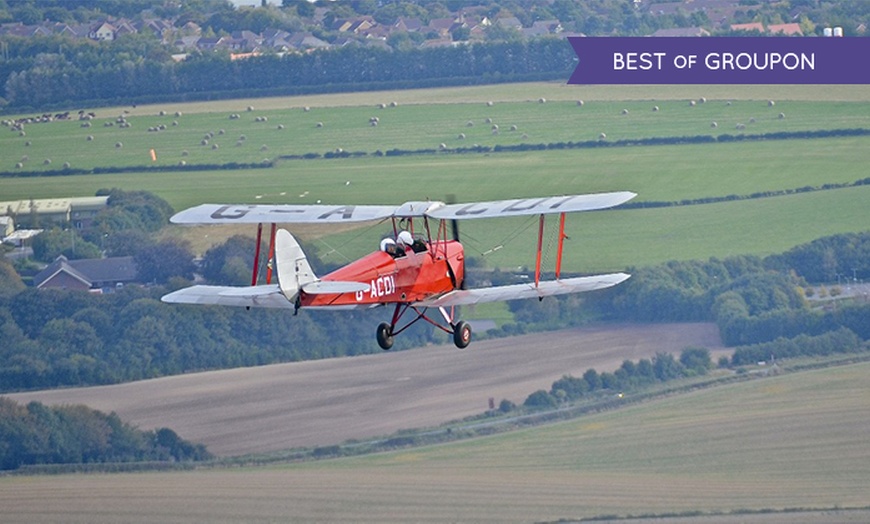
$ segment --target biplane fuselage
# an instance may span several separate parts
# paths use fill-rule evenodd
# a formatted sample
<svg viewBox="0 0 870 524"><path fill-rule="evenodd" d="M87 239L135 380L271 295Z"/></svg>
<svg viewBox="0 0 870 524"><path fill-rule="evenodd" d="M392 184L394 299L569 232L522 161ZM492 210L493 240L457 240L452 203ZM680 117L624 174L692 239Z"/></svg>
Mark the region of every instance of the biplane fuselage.
<svg viewBox="0 0 870 524"><path fill-rule="evenodd" d="M455 290L464 278L464 252L461 244L456 241L439 241L427 244L428 250L416 253L408 248L407 254L395 258L386 252L377 251L322 277L322 281L357 282L369 285L369 290L335 294L307 294L304 290L300 292L301 306L308 306L356 306L368 304L400 303L415 302Z"/></svg>

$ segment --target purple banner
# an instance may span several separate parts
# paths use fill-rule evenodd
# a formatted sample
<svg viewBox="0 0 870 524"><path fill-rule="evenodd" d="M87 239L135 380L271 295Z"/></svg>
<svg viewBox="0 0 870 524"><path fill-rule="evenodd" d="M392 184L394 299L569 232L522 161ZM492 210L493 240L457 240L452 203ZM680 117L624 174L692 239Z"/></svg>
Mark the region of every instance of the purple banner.
<svg viewBox="0 0 870 524"><path fill-rule="evenodd" d="M573 84L870 84L870 38L773 37L568 37L580 61L568 83Z"/></svg>

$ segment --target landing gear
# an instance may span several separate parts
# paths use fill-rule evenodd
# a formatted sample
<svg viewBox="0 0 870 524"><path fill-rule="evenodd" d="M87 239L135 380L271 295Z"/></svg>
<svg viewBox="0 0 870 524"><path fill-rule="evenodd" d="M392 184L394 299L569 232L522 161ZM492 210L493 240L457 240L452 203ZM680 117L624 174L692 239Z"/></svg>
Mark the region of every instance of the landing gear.
<svg viewBox="0 0 870 524"><path fill-rule="evenodd" d="M394 340L393 336L392 327L389 323L384 322L378 325L377 332L377 340L380 347L384 350L389 350L393 346Z"/></svg>
<svg viewBox="0 0 870 524"><path fill-rule="evenodd" d="M444 320L444 323L437 322L426 315L427 308L417 309L414 305L398 303L390 323L384 322L379 325L376 332L378 344L382 349L387 350L392 348L395 336L399 334L419 320L425 320L437 328L453 336L453 341L457 348L463 349L469 345L472 337L472 330L470 325L464 321L453 322L453 308L449 312L443 307L438 308ZM399 325L399 321L408 310L412 310L417 315L411 321Z"/></svg>
<svg viewBox="0 0 870 524"><path fill-rule="evenodd" d="M466 321L460 321L454 326L453 333L454 343L457 348L463 349L467 347L471 340L472 332L471 327Z"/></svg>

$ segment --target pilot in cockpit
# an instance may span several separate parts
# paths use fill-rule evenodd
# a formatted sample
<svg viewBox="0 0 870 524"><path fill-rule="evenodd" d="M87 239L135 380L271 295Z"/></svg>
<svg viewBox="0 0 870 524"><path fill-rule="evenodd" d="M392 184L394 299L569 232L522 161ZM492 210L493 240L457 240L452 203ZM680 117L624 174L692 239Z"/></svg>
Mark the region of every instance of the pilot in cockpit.
<svg viewBox="0 0 870 524"><path fill-rule="evenodd" d="M403 230L397 235L398 245L404 249L406 253L410 250L415 253L419 253L427 250L426 244L422 241L418 239L414 239L413 235L408 230Z"/></svg>
<svg viewBox="0 0 870 524"><path fill-rule="evenodd" d="M390 238L386 238L381 241L380 246L380 250L390 255L394 258L400 257L405 255L405 251L402 247L398 246L394 240Z"/></svg>

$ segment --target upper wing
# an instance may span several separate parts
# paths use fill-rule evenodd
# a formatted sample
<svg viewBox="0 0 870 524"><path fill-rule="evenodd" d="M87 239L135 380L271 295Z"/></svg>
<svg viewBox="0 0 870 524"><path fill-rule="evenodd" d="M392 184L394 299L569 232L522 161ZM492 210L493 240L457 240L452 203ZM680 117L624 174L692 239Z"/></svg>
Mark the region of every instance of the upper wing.
<svg viewBox="0 0 870 524"><path fill-rule="evenodd" d="M495 287L453 291L436 298L428 299L414 304L423 307L439 307L465 305L470 305L479 303L531 298L541 298L545 296L584 292L612 287L628 279L630 275L623 273L607 274L541 282L536 286L532 283L528 283Z"/></svg>
<svg viewBox="0 0 870 524"><path fill-rule="evenodd" d="M380 220L392 217L414 217L427 216L444 220L501 217L527 215L564 213L605 209L619 205L635 197L635 193L624 191L619 192L520 199L446 205L441 202L407 202L401 206L379 205L271 205L267 204L245 205L203 204L177 213L171 219L171 223L180 224L283 223L341 223Z"/></svg>
<svg viewBox="0 0 870 524"><path fill-rule="evenodd" d="M506 200L486 202L444 205L427 211L427 215L435 218L452 220L457 219L488 218L524 215L553 214L596 210L605 209L619 205L635 197L635 193L624 191L606 193Z"/></svg>
<svg viewBox="0 0 870 524"><path fill-rule="evenodd" d="M177 213L170 219L173 224L196 224L267 223L336 223L378 220L391 217L396 209L396 206L352 205L340 206L326 205L239 205L203 204Z"/></svg>

